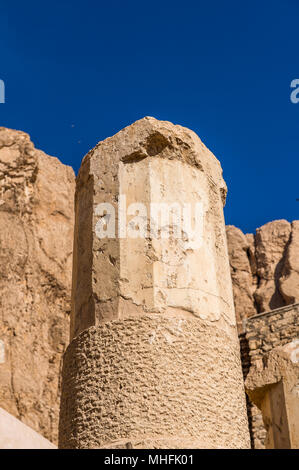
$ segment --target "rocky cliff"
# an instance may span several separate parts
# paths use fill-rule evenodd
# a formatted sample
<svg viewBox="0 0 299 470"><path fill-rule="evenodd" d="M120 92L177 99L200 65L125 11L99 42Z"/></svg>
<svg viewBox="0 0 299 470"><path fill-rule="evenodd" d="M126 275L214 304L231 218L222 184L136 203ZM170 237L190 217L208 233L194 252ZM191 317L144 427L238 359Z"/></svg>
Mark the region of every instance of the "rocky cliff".
<svg viewBox="0 0 299 470"><path fill-rule="evenodd" d="M60 386L60 373L62 354L68 342L69 324L73 230L73 202L75 177L72 169L35 148L28 135L22 132L0 128L0 384L0 406L37 431L54 443L57 439Z"/></svg>
<svg viewBox="0 0 299 470"><path fill-rule="evenodd" d="M242 330L242 322L246 321L246 318L256 314L291 304L299 301L299 221L289 222L285 220L278 220L268 223L257 229L255 234L245 234L239 229L233 226L227 226L227 237L236 312L239 329Z"/></svg>

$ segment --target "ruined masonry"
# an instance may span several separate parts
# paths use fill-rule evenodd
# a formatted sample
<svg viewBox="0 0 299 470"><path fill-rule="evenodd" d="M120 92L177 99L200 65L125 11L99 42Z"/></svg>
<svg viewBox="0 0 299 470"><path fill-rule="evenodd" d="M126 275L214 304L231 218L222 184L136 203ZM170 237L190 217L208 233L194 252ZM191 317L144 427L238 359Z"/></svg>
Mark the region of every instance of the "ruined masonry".
<svg viewBox="0 0 299 470"><path fill-rule="evenodd" d="M275 220L257 229L255 234L244 234L236 227L226 226L227 254L222 210L226 192L219 163L192 131L147 117L101 143L85 157L77 181L72 303L71 298L71 267L73 255L75 177L72 169L35 148L28 134L0 126L0 448L56 448L61 387L63 381L59 438L61 447L183 447L208 447L299 448L299 368L299 221ZM236 334L234 305L241 349L243 374L241 378L239 343ZM71 314L71 342L64 357L69 338L70 309ZM234 307L232 300L228 258L233 287ZM244 384L246 391L247 418L245 409Z"/></svg>
<svg viewBox="0 0 299 470"><path fill-rule="evenodd" d="M248 319L246 326L246 332L240 335L243 368L246 390L249 397L248 408L249 424L253 448L299 449L299 309L298 303L253 316Z"/></svg>
<svg viewBox="0 0 299 470"><path fill-rule="evenodd" d="M59 437L59 447L65 448L249 448L250 444L238 339L237 335L223 213L226 191L219 162L192 131L176 125L146 117L97 145L83 160L77 180L75 203L75 224L71 323L71 342L64 357ZM175 229L180 217L162 226L169 229L167 238L158 230L149 230L144 206L151 215L152 207L163 204L169 207L178 203L201 207L202 224L200 236L195 239L185 230L180 239ZM134 230L144 231L144 236L134 237ZM128 217L127 226L123 226L124 213Z"/></svg>
<svg viewBox="0 0 299 470"><path fill-rule="evenodd" d="M299 299L299 221L276 220L267 223L257 229L255 234L243 234L241 230L233 226L226 226L227 238L237 323L240 334L240 339L244 376L245 380L250 375L250 387L247 391L252 400L248 400L248 412L251 437L253 448L260 449L267 447L273 448L298 448L298 444L290 436L291 425L288 417L296 414L296 405L290 412L287 396L285 405L275 402L277 410L284 409L288 410L284 415L286 426L276 426L276 417L269 414L270 406L266 407L262 404L272 400L254 400L255 394L253 377L257 377L257 363L260 369L264 369L262 365L274 360L289 369L286 361L281 361L281 348L286 348L291 350L299 339L298 303ZM275 376L277 385L276 389L285 387L284 371ZM295 380L292 387L293 394L298 393L298 387ZM274 439L271 429L272 424L276 430ZM262 389L269 389L270 383ZM291 366L295 375L296 367ZM281 436L276 435L279 428ZM255 384L262 383L260 378ZM296 357L293 351L290 357Z"/></svg>

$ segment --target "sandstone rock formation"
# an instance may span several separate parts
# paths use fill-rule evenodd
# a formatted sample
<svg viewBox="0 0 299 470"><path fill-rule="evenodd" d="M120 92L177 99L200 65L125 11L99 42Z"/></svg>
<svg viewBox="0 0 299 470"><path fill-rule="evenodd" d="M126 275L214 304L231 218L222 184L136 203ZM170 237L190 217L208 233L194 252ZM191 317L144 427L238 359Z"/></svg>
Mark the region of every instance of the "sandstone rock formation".
<svg viewBox="0 0 299 470"><path fill-rule="evenodd" d="M77 180L76 195L71 334L72 340L64 356L59 442L61 448L221 448L249 448L249 435L232 292L223 213L226 190L219 162L191 130L149 117L138 121L97 145L83 160ZM179 215L158 224L154 214L158 204L164 216L174 209ZM191 206L191 215L188 226L182 208ZM200 209L197 220L196 207ZM193 232L194 222L198 229Z"/></svg>
<svg viewBox="0 0 299 470"><path fill-rule="evenodd" d="M255 313L255 308L254 293L256 286L256 276L254 249L248 238L240 229L233 226L227 226L226 229L228 244L228 249L233 287L234 298L237 320L239 322Z"/></svg>
<svg viewBox="0 0 299 470"><path fill-rule="evenodd" d="M269 223L256 230L255 243L255 254L257 267L258 285L254 295L257 305L258 312L262 312L275 309L281 306L286 305L282 296L279 282L282 274L282 270L285 260L285 254L288 243L290 239L291 231L291 224L284 220L279 220Z"/></svg>
<svg viewBox="0 0 299 470"><path fill-rule="evenodd" d="M286 304L290 304L299 302L299 220L295 220L291 225L291 235L288 243L286 249L280 282L280 288L281 294Z"/></svg>
<svg viewBox="0 0 299 470"><path fill-rule="evenodd" d="M73 234L73 200L75 180L73 170L35 148L28 135L22 132L0 128L0 385L0 406L51 441L56 443L59 404L61 356L68 341L72 252Z"/></svg>
<svg viewBox="0 0 299 470"><path fill-rule="evenodd" d="M241 230L233 226L226 226L227 237L233 287L235 307L239 329L242 330L242 323L250 316L294 303L299 301L299 220L290 223L285 220L278 220L268 223L257 229L255 235L250 234L244 235Z"/></svg>

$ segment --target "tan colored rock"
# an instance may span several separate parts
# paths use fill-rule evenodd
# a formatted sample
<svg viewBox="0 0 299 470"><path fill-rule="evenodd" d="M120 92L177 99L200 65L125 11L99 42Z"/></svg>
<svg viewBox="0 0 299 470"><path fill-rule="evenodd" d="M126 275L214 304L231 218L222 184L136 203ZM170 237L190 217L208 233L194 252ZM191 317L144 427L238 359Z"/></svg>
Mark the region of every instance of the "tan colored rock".
<svg viewBox="0 0 299 470"><path fill-rule="evenodd" d="M256 288L257 284L258 284L257 269L257 264L255 250L256 252L256 245L255 236L252 234L245 234L246 239L248 244L247 253L251 270L253 286Z"/></svg>
<svg viewBox="0 0 299 470"><path fill-rule="evenodd" d="M292 229L291 236L288 244L286 248L286 251L283 269L279 284L281 293L287 305L288 304L299 302L299 221L293 221L291 225Z"/></svg>
<svg viewBox="0 0 299 470"><path fill-rule="evenodd" d="M59 376L61 364L61 357L68 339L68 313L70 309L70 294L73 230L73 213L74 175L73 170L35 148L27 134L0 127L0 384L0 406L54 443L57 438L57 430L60 390Z"/></svg>
<svg viewBox="0 0 299 470"><path fill-rule="evenodd" d="M252 240L246 237L241 230L233 226L227 226L226 231L228 247L228 250L233 288L236 316L239 329L242 330L242 322L256 313L254 299L254 271L253 273L254 253L252 245Z"/></svg>
<svg viewBox="0 0 299 470"><path fill-rule="evenodd" d="M219 162L194 133L188 129L147 117L135 123L97 145L83 160L77 180L71 328L72 341L64 357L63 386L60 420L60 448L126 447L141 448L234 447L249 448L249 436L227 250L223 212L226 189ZM184 224L183 208L191 205L191 229ZM173 207L173 213L159 224L155 214L158 203L164 216ZM124 220L124 213L128 219L119 229L119 222ZM194 217L199 206L199 218Z"/></svg>
<svg viewBox="0 0 299 470"><path fill-rule="evenodd" d="M222 225L223 219L221 202L226 193L226 187L222 177L222 171L218 161L204 146L195 134L181 127L158 121L152 118L145 118L97 145L84 159L79 172L76 193L76 217L73 282L73 303L71 325L71 338L87 327L105 320L115 319L142 313L162 313L165 309L188 317L197 316L217 320L221 310L227 320L234 324L231 290L231 283L225 282L227 274L225 236ZM192 240L157 242L148 236L140 238L128 234L132 231L129 222L138 210L137 205L134 214L127 214L127 236L118 238L116 230L114 239L99 239L98 235L104 215L100 205L108 203L115 207L115 215L109 215L112 231L118 220L118 196L126 196L126 211L132 210L132 204L144 204L149 213L151 204L159 203L168 205L186 202L192 204L193 219L197 200L202 204L205 218L205 233L196 233L204 242L201 250L192 250ZM210 185L204 172L212 175ZM217 256L211 261L214 251ZM143 221L139 220L141 230Z"/></svg>
<svg viewBox="0 0 299 470"><path fill-rule="evenodd" d="M291 224L284 220L277 220L264 225L257 230L255 235L251 234L244 235L238 228L227 226L227 237L233 285L234 299L239 332L242 333L247 330L246 319L256 314L293 304L299 301L299 221L295 221ZM264 428L260 411L251 403L250 408L252 416L251 425L252 438L255 448L263 448L266 433ZM270 349L274 343L275 347L282 340L296 333L296 326L285 323L282 331L277 333L269 332L269 341L263 345L263 353ZM244 368L247 363L246 354L243 350ZM249 348L257 342L253 340L249 342ZM251 359L253 361L254 350L253 349Z"/></svg>
<svg viewBox="0 0 299 470"><path fill-rule="evenodd" d="M284 220L277 220L266 224L256 230L256 234L244 234L234 226L227 226L227 239L233 285L235 307L239 329L243 320L254 314L279 308L299 301L299 221L295 221L291 224Z"/></svg>
<svg viewBox="0 0 299 470"><path fill-rule="evenodd" d="M271 310L286 305L279 289L279 280L281 276L284 262L285 251L291 235L291 224L285 220L277 220L268 223L256 230L256 248L257 274L259 278L259 284L255 294L255 298L259 312Z"/></svg>
<svg viewBox="0 0 299 470"><path fill-rule="evenodd" d="M256 362L251 368L246 380L246 390L253 403L255 403L262 412L264 424L267 431L266 444L266 448L277 449L299 449L299 338L291 342L273 349L263 357L263 360Z"/></svg>

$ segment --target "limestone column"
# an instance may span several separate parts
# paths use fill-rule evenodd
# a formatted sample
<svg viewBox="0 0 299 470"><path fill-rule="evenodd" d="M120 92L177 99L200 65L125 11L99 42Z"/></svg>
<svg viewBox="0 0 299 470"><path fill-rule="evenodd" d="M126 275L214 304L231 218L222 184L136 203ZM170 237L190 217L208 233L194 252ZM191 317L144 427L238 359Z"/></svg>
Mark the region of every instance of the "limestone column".
<svg viewBox="0 0 299 470"><path fill-rule="evenodd" d="M60 429L60 448L246 448L250 445L238 340L237 336L223 214L226 189L219 162L194 133L186 128L146 117L100 143L84 157L77 180L71 330L71 341L64 358Z"/></svg>

